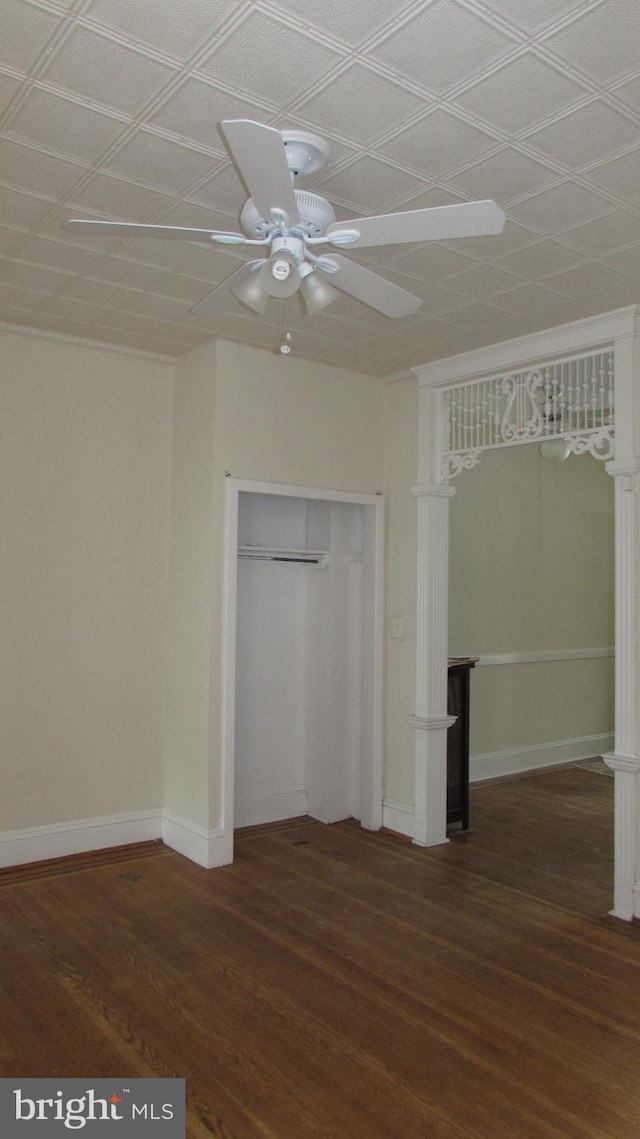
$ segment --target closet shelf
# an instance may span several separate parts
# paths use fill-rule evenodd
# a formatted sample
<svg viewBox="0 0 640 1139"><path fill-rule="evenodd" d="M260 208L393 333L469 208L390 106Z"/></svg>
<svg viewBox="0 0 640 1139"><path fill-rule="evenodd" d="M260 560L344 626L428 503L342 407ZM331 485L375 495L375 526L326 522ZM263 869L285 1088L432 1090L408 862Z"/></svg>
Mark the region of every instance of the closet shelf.
<svg viewBox="0 0 640 1139"><path fill-rule="evenodd" d="M253 545L240 545L238 549L238 558L267 561L293 562L314 565L324 569L329 563L329 551L318 550L282 548Z"/></svg>

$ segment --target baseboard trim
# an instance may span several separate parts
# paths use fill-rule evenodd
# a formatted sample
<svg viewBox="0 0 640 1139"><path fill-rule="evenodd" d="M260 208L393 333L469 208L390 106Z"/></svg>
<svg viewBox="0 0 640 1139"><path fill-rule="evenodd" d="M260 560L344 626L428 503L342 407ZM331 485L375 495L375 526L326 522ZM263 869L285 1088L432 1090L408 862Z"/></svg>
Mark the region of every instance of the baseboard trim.
<svg viewBox="0 0 640 1139"><path fill-rule="evenodd" d="M220 827L208 830L171 812L156 809L72 821L60 824L0 832L0 868L48 860L91 851L161 839L172 849L201 866L210 869L233 862L233 832ZM597 735L470 757L470 782L475 783L543 768L563 765L611 752L613 748L613 735ZM275 795L256 800L245 800L237 803L235 824L237 828L272 822L307 814L307 797L304 791L281 795ZM414 809L409 805L388 799L383 802L382 826L412 839L414 834ZM640 917L640 892L636 892L635 916Z"/></svg>
<svg viewBox="0 0 640 1139"><path fill-rule="evenodd" d="M220 827L210 830L205 829L191 820L187 820L170 812L162 811L162 837L166 845L206 869L211 869L231 863L233 859L233 832L227 833Z"/></svg>
<svg viewBox="0 0 640 1139"><path fill-rule="evenodd" d="M540 769L567 766L579 761L607 753L613 746L613 734L603 734L514 749L470 757L470 782L475 784L513 777ZM414 829L414 810L412 806L389 799L384 799L382 827L413 839ZM637 902L640 907L640 894Z"/></svg>
<svg viewBox="0 0 640 1139"><path fill-rule="evenodd" d="M45 860L162 838L162 812L158 809L109 816L98 817L33 828L0 832L0 868Z"/></svg>
<svg viewBox="0 0 640 1139"><path fill-rule="evenodd" d="M600 734L596 735L533 745L527 747L471 756L470 761L470 782L474 783L514 774L562 765L602 755L613 748L613 734Z"/></svg>
<svg viewBox="0 0 640 1139"><path fill-rule="evenodd" d="M383 800L383 811L382 824L384 828L413 839L414 833L414 810L411 806L391 800Z"/></svg>
<svg viewBox="0 0 640 1139"><path fill-rule="evenodd" d="M221 827L208 831L197 824L160 809L153 809L110 816L97 817L32 828L0 832L0 868L4 868L154 840L162 839L167 846L202 866L210 868L227 864L233 860L233 835L227 836Z"/></svg>
<svg viewBox="0 0 640 1139"><path fill-rule="evenodd" d="M305 789L292 792L279 793L250 799L236 799L234 807L234 828L236 829L279 821L308 814L308 797Z"/></svg>

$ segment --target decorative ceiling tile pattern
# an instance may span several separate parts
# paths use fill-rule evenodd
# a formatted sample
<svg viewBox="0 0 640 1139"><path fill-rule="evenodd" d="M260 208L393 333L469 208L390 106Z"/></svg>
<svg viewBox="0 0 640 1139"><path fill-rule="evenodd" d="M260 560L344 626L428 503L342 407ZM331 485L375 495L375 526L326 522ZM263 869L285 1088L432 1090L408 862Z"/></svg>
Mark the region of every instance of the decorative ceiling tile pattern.
<svg viewBox="0 0 640 1139"><path fill-rule="evenodd" d="M3 0L0 18L0 322L176 357L217 336L273 349L284 323L292 331L295 356L387 376L436 358L640 301L640 28L637 0L376 0L134 0ZM79 216L236 230L245 192L217 124L226 118L247 118L283 129L307 129L325 136L330 146L329 164L304 184L329 198L339 219L492 197L507 212L502 235L367 249L344 253L423 299L415 315L392 321L344 294L316 316L303 317L296 300L270 303L261 317L231 297L226 312L205 318L190 309L247 258L239 249L138 238L80 237L61 228L66 217Z"/></svg>

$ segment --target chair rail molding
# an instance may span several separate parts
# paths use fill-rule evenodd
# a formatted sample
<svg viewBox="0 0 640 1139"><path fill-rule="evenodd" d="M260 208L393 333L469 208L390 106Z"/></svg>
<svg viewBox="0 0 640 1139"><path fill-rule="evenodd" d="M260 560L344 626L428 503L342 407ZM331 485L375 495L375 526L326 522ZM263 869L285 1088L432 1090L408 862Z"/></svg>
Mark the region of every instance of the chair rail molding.
<svg viewBox="0 0 640 1139"><path fill-rule="evenodd" d="M594 437L584 444L582 437L574 439L574 451L589 448L594 455L608 460L607 469L616 481L615 591L616 595L616 678L614 754L605 757L615 774L615 830L614 915L628 920L640 914L640 846L640 765L637 716L639 627L640 614L635 553L640 509L638 424L640 420L640 349L638 305L621 309L412 368L418 383L419 414L417 467L419 486L412 489L418 500L418 559L416 653L416 818L413 841L424 846L446 841L446 729L424 731L422 722L446 716L446 682L448 586L448 510L449 476L472 470L478 461L483 442L493 442L476 410L467 420L464 399L456 406L457 423L474 423L468 447L453 447L458 453L451 463L444 463L451 450L451 402L447 410L447 390L482 384L501 373L540 369L549 361L563 369L566 359L603 354L614 364L601 367L602 381L584 376L597 406L589 425ZM539 379L523 377L530 399L513 441L518 445L539 441L551 421L555 373L551 369ZM527 423L541 412L544 426L527 437ZM598 435L601 420L606 420L606 447ZM610 398L611 378L615 383L615 402ZM573 438L575 423L563 423ZM493 416L505 410L496 404ZM543 403L537 402L546 384Z"/></svg>
<svg viewBox="0 0 640 1139"><path fill-rule="evenodd" d="M606 658L615 657L615 646L604 646L601 647L563 648L543 650L519 651L495 654L480 654L476 663L476 667L510 666L517 664L531 664Z"/></svg>

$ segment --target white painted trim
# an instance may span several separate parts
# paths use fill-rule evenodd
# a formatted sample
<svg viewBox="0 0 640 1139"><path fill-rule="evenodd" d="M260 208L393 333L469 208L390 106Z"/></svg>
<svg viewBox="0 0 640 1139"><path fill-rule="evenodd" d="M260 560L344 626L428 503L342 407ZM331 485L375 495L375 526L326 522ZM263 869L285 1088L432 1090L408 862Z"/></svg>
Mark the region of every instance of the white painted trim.
<svg viewBox="0 0 640 1139"><path fill-rule="evenodd" d="M617 753L602 754L603 761L613 770L633 775L640 775L640 758L636 756L626 755L621 755Z"/></svg>
<svg viewBox="0 0 640 1139"><path fill-rule="evenodd" d="M626 476L629 480L640 473L640 460L634 459L626 460L611 460L606 463L606 470L613 478ZM625 489L632 489L630 486Z"/></svg>
<svg viewBox="0 0 640 1139"><path fill-rule="evenodd" d="M0 832L0 866L6 867L56 858L103 849L159 839L162 835L162 813L160 809L154 809L71 821L63 823Z"/></svg>
<svg viewBox="0 0 640 1139"><path fill-rule="evenodd" d="M447 709L448 614L447 610L449 505L452 489L444 484L429 484L423 478L420 484L412 489L417 505L416 665L415 714L408 720L415 729L414 816L413 842L423 848L447 842L446 826L447 774L447 733L452 721ZM420 423L424 426L424 403L420 410Z"/></svg>
<svg viewBox="0 0 640 1139"><path fill-rule="evenodd" d="M0 321L0 331L32 339L37 339L67 344L81 348L123 356L154 361L175 366L180 354L164 354L122 345L110 342L105 342L54 331L41 329L29 326L18 325L10 322ZM192 348L198 347L193 344Z"/></svg>
<svg viewBox="0 0 640 1139"><path fill-rule="evenodd" d="M620 769L620 765L625 762L623 758L604 754L613 739L612 734L600 735L560 741L526 748L508 750L470 758L470 782L473 783L544 768L568 764L600 755L610 767ZM414 810L412 806L386 798L383 803L383 827L413 839L414 833ZM640 773L640 760L629 758L627 770L632 773Z"/></svg>
<svg viewBox="0 0 640 1139"><path fill-rule="evenodd" d="M382 825L386 828L413 839L414 831L414 810L411 806L391 800L385 799L383 805Z"/></svg>
<svg viewBox="0 0 640 1139"><path fill-rule="evenodd" d="M258 798L236 800L234 811L234 828L241 828L306 815L308 806L306 789L296 791L269 795Z"/></svg>
<svg viewBox="0 0 640 1139"><path fill-rule="evenodd" d="M439 360L412 369L418 380L419 386L440 387L455 381L471 380L476 376L514 367L520 367L542 356L547 357L603 346L635 334L637 315L636 305L594 317L546 329L533 334Z"/></svg>
<svg viewBox="0 0 640 1139"><path fill-rule="evenodd" d="M596 735L556 741L524 747L483 754L471 755L469 763L470 775L470 784L503 776L566 764L585 759L601 756L611 748L613 743L613 733Z"/></svg>
<svg viewBox="0 0 640 1139"><path fill-rule="evenodd" d="M411 491L412 496L419 498L425 496L436 496L448 498L454 497L456 493L456 489L445 483L438 483L436 484L423 484L412 486Z"/></svg>
<svg viewBox="0 0 640 1139"><path fill-rule="evenodd" d="M576 660L588 659L609 658L614 656L615 651L613 646L603 647L563 649L507 653L501 654L484 654L479 656L476 662L476 667L481 667Z"/></svg>
<svg viewBox="0 0 640 1139"><path fill-rule="evenodd" d="M619 678L624 677L625 683L617 683L615 692L616 752L627 755L634 754L637 746L637 710L638 620L636 555L637 535L637 474L638 466L635 461L619 462L608 464L608 472L614 476L615 498L615 560L616 594L615 621L616 673Z"/></svg>
<svg viewBox="0 0 640 1139"><path fill-rule="evenodd" d="M413 715L406 718L408 724L418 730L430 731L447 730L455 723L457 717L448 715L444 716L434 716L430 717Z"/></svg>
<svg viewBox="0 0 640 1139"><path fill-rule="evenodd" d="M336 490L298 485L283 484L241 479L228 475L229 483L233 485L234 491L238 494L242 492L254 494L262 494L274 496L294 497L324 501L377 506L382 502L382 492L366 493Z"/></svg>
<svg viewBox="0 0 640 1139"><path fill-rule="evenodd" d="M162 821L162 837L167 846L196 863L208 869L228 864L233 859L229 855L229 844L223 828L208 830L191 821L164 810Z"/></svg>
<svg viewBox="0 0 640 1139"><path fill-rule="evenodd" d="M158 808L115 815L68 821L64 823L0 832L0 868L57 858L160 839L169 847L193 861L208 868L223 865L230 860L227 856L222 828L207 831L195 823Z"/></svg>
<svg viewBox="0 0 640 1139"><path fill-rule="evenodd" d="M637 869L638 836L637 831L637 807L640 770L640 759L635 755L617 751L602 757L614 773L615 781L615 807L616 823L614 839L616 874L612 916L629 921L640 915L640 896L638 892Z"/></svg>
<svg viewBox="0 0 640 1139"><path fill-rule="evenodd" d="M632 306L435 362L413 369L418 379L419 406L417 482L425 484L442 480L441 459L446 448L443 412L443 388L455 384L572 353L612 346L615 360L615 458L609 469L616 478L615 592L616 600L615 673L616 696L615 727L617 753L635 754L638 744L637 700L638 684L638 573L635 553L639 491L636 465L638 460L637 425L640 413L637 378L640 355L640 306ZM640 875L638 836L640 829L640 779L626 771L616 770L614 913L630 919L634 912L634 891ZM429 566L420 553L424 520L418 510L418 571L416 633L416 671L444 669L440 641L448 607L448 576L445 568L435 562ZM439 596L441 615L419 605L427 588ZM425 784L425 757L416 750L416 786ZM437 713L439 709L417 708L418 714ZM417 732L417 739L425 740L436 733ZM439 536L446 543L449 529ZM445 815L441 795L439 811Z"/></svg>
<svg viewBox="0 0 640 1139"><path fill-rule="evenodd" d="M615 775L614 882L613 915L629 921L638 914L637 880L639 871L640 781L639 777L637 696L638 688L638 572L637 565L638 459L635 452L638 414L637 385L637 343L626 339L621 346L616 346L615 363L616 409L616 459L607 465L608 472L615 478L615 610L616 677L615 698L615 754L606 758Z"/></svg>

